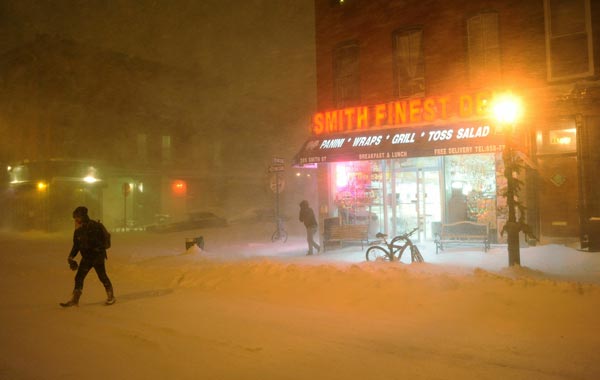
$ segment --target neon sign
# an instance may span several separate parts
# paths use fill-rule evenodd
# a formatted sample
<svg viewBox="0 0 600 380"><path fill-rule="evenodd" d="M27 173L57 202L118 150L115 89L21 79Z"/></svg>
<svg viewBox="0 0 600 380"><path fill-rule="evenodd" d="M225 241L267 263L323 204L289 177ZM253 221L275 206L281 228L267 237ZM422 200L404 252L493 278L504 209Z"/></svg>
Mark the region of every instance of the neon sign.
<svg viewBox="0 0 600 380"><path fill-rule="evenodd" d="M365 131L371 129L404 126L414 126L420 124L448 120L454 118L464 119L483 118L488 117L491 110L487 109L493 93L485 91L472 94L466 94L455 96L447 96L405 99L371 106L359 106L329 111L319 112L313 116L311 130L314 135L328 134L359 130Z"/></svg>

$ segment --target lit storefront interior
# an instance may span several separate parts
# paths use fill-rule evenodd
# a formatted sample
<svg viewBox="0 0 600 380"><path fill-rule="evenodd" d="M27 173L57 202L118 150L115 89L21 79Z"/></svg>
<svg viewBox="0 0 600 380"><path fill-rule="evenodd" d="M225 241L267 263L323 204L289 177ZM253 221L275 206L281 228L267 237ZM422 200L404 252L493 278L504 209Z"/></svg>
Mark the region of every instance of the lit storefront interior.
<svg viewBox="0 0 600 380"><path fill-rule="evenodd" d="M333 163L329 165L330 195L331 214L339 216L343 224L368 223L370 235L374 236L379 230L395 236L420 225L419 239L432 240L441 223L450 223L458 221L471 221L488 224L494 232L497 227L497 217L496 154L475 154L439 157L430 157L368 161L357 161Z"/></svg>

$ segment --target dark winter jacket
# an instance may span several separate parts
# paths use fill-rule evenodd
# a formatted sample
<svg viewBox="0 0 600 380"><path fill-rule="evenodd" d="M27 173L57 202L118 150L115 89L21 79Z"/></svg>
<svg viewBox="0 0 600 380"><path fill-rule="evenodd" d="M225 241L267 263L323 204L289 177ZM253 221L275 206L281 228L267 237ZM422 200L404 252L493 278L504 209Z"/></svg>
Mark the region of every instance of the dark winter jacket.
<svg viewBox="0 0 600 380"><path fill-rule="evenodd" d="M308 205L301 205L299 216L300 223L301 222L303 222L306 228L312 227L316 227L317 226L317 222L313 211Z"/></svg>
<svg viewBox="0 0 600 380"><path fill-rule="evenodd" d="M73 237L73 246L69 255L70 258L74 258L80 251L83 258L95 258L101 255L106 257L106 250L104 247L104 234L100 225L96 222L86 218L79 227L75 229Z"/></svg>

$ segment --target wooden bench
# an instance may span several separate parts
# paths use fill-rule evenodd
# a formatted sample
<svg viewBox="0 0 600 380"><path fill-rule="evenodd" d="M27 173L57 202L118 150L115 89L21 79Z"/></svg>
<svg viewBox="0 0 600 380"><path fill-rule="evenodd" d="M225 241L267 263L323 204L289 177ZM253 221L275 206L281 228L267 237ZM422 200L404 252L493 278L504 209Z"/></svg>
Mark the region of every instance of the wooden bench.
<svg viewBox="0 0 600 380"><path fill-rule="evenodd" d="M437 233L435 238L436 250L436 254L445 248L457 246L483 245L484 251L485 253L490 248L489 233L489 225L487 224L465 221L464 221L447 224L442 224L440 233Z"/></svg>
<svg viewBox="0 0 600 380"><path fill-rule="evenodd" d="M323 249L326 250L328 245L333 242L338 243L342 246L344 242L361 242L361 249L364 248L364 243L368 243L368 224L352 224L338 225L334 224L329 226L325 232L324 235Z"/></svg>

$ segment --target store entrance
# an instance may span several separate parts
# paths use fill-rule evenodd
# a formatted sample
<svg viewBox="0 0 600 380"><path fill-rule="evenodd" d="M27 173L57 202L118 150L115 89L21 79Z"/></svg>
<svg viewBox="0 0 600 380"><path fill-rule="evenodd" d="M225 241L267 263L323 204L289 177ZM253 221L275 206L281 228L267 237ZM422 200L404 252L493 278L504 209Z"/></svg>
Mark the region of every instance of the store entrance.
<svg viewBox="0 0 600 380"><path fill-rule="evenodd" d="M541 204L547 206L540 208L541 233L542 237L573 238L579 236L579 213L577 209L577 202L567 200L576 200L578 197L579 189L577 179L578 162L575 155L569 156L554 156L538 157L540 183L539 190L539 199Z"/></svg>
<svg viewBox="0 0 600 380"><path fill-rule="evenodd" d="M377 232L384 232L390 236L396 236L419 226L419 236L414 235L416 241L433 240L442 223L451 223L459 221L469 221L488 224L492 230L496 230L496 158L492 153L481 155L464 155L387 160L361 161L335 163L331 167L333 216L339 216L340 224L369 224L369 238L374 239Z"/></svg>
<svg viewBox="0 0 600 380"><path fill-rule="evenodd" d="M418 240L433 240L432 223L441 221L442 200L441 195L443 190L440 186L441 170L441 163L439 158L434 157L430 158L423 158L391 161L389 183L387 187L389 195L388 212L390 224L387 229L395 236L420 226Z"/></svg>

